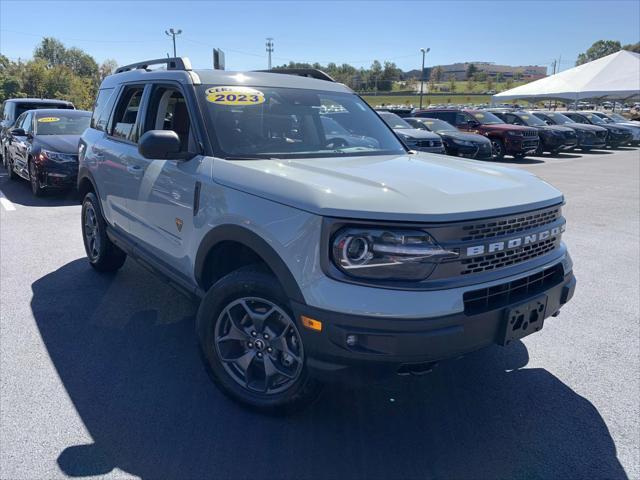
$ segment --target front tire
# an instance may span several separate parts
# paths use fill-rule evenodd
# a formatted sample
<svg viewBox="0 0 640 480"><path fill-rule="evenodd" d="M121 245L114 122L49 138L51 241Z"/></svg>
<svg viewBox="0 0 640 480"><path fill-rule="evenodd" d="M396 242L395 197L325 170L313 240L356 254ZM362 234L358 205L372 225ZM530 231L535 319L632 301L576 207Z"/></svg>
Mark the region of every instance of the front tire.
<svg viewBox="0 0 640 480"><path fill-rule="evenodd" d="M45 190L40 185L34 163L32 160L29 160L29 180L32 192L34 196L39 197L43 195Z"/></svg>
<svg viewBox="0 0 640 480"><path fill-rule="evenodd" d="M102 215L97 198L93 192L89 192L84 198L82 206L82 226L84 247L91 266L95 269L102 272L112 272L118 270L124 263L126 259L126 254L109 239L106 233L106 223Z"/></svg>
<svg viewBox="0 0 640 480"><path fill-rule="evenodd" d="M17 179L17 175L13 169L13 164L10 158L10 157L7 156L6 161L6 167L9 181L10 180L15 180Z"/></svg>
<svg viewBox="0 0 640 480"><path fill-rule="evenodd" d="M298 324L292 314L288 300L276 278L254 266L248 266L230 273L213 285L202 300L197 316L196 328L206 366L213 379L225 394L244 405L266 413L283 413L310 403L320 393L320 384L308 375L304 350Z"/></svg>
<svg viewBox="0 0 640 480"><path fill-rule="evenodd" d="M499 139L491 139L492 151L494 160L503 160L505 155L505 146L503 141Z"/></svg>

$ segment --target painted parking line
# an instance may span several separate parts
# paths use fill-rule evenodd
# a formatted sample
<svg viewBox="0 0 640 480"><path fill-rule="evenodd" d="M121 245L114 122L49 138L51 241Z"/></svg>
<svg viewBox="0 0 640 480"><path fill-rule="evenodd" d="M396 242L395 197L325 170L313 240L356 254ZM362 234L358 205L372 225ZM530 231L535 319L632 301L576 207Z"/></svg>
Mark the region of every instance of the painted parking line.
<svg viewBox="0 0 640 480"><path fill-rule="evenodd" d="M10 200L6 198L2 191L0 191L0 203L5 210L7 211L11 211L15 210L15 208L13 204Z"/></svg>

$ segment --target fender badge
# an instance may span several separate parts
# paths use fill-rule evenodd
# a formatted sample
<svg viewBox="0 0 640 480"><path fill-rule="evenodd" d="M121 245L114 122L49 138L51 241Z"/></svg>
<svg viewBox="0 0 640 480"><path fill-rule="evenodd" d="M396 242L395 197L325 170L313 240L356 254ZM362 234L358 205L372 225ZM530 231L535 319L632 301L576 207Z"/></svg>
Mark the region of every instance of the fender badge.
<svg viewBox="0 0 640 480"><path fill-rule="evenodd" d="M176 226L178 231L181 232L183 225L183 220L179 218L176 218L175 220Z"/></svg>

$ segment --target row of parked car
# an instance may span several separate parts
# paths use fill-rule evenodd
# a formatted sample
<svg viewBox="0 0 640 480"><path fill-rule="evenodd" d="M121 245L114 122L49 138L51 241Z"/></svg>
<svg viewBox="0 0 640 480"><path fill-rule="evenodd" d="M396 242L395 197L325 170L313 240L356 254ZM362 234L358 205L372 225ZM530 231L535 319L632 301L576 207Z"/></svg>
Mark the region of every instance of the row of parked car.
<svg viewBox="0 0 640 480"><path fill-rule="evenodd" d="M518 109L500 108L478 110L455 108L432 109L408 111L404 110L380 109L379 113L389 126L398 132L408 146L416 150L480 159L502 159L506 154L520 159L528 155L541 155L546 152L555 155L562 151L569 151L577 148L586 151L596 148L615 148L628 144L640 144L640 122L628 120L620 114L597 111L527 111Z"/></svg>

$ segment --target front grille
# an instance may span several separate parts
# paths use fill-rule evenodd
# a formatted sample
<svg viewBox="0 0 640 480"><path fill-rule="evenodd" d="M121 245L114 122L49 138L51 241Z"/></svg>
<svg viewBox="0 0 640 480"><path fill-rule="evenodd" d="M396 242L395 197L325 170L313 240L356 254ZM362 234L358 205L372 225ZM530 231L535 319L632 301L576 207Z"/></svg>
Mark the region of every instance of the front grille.
<svg viewBox="0 0 640 480"><path fill-rule="evenodd" d="M564 134L565 138L570 138L568 139L576 138L576 133L573 131L565 131Z"/></svg>
<svg viewBox="0 0 640 480"><path fill-rule="evenodd" d="M603 138L603 139L607 137L607 131L604 131L600 132L596 132L596 136L599 138Z"/></svg>
<svg viewBox="0 0 640 480"><path fill-rule="evenodd" d="M471 315L497 309L529 298L548 290L561 283L564 277L564 271L561 264L557 264L556 266L526 277L492 287L466 292L463 297L465 314Z"/></svg>
<svg viewBox="0 0 640 480"><path fill-rule="evenodd" d="M538 136L538 134L536 130L527 130L523 132L523 135L529 137L533 137Z"/></svg>
<svg viewBox="0 0 640 480"><path fill-rule="evenodd" d="M528 245L514 249L495 253L487 255L474 257L461 260L463 267L461 274L466 275L473 273L478 273L501 268L526 261L546 254L554 250L560 244L560 236L544 240L532 245Z"/></svg>
<svg viewBox="0 0 640 480"><path fill-rule="evenodd" d="M475 224L467 225L462 228L466 235L461 239L462 241L479 240L514 234L537 227L552 223L560 217L560 207L556 207L548 210L539 211L520 216L496 220Z"/></svg>
<svg viewBox="0 0 640 480"><path fill-rule="evenodd" d="M413 143L414 146L419 147L424 147L422 148L429 147L440 147L442 144L442 142L438 140L418 140Z"/></svg>

